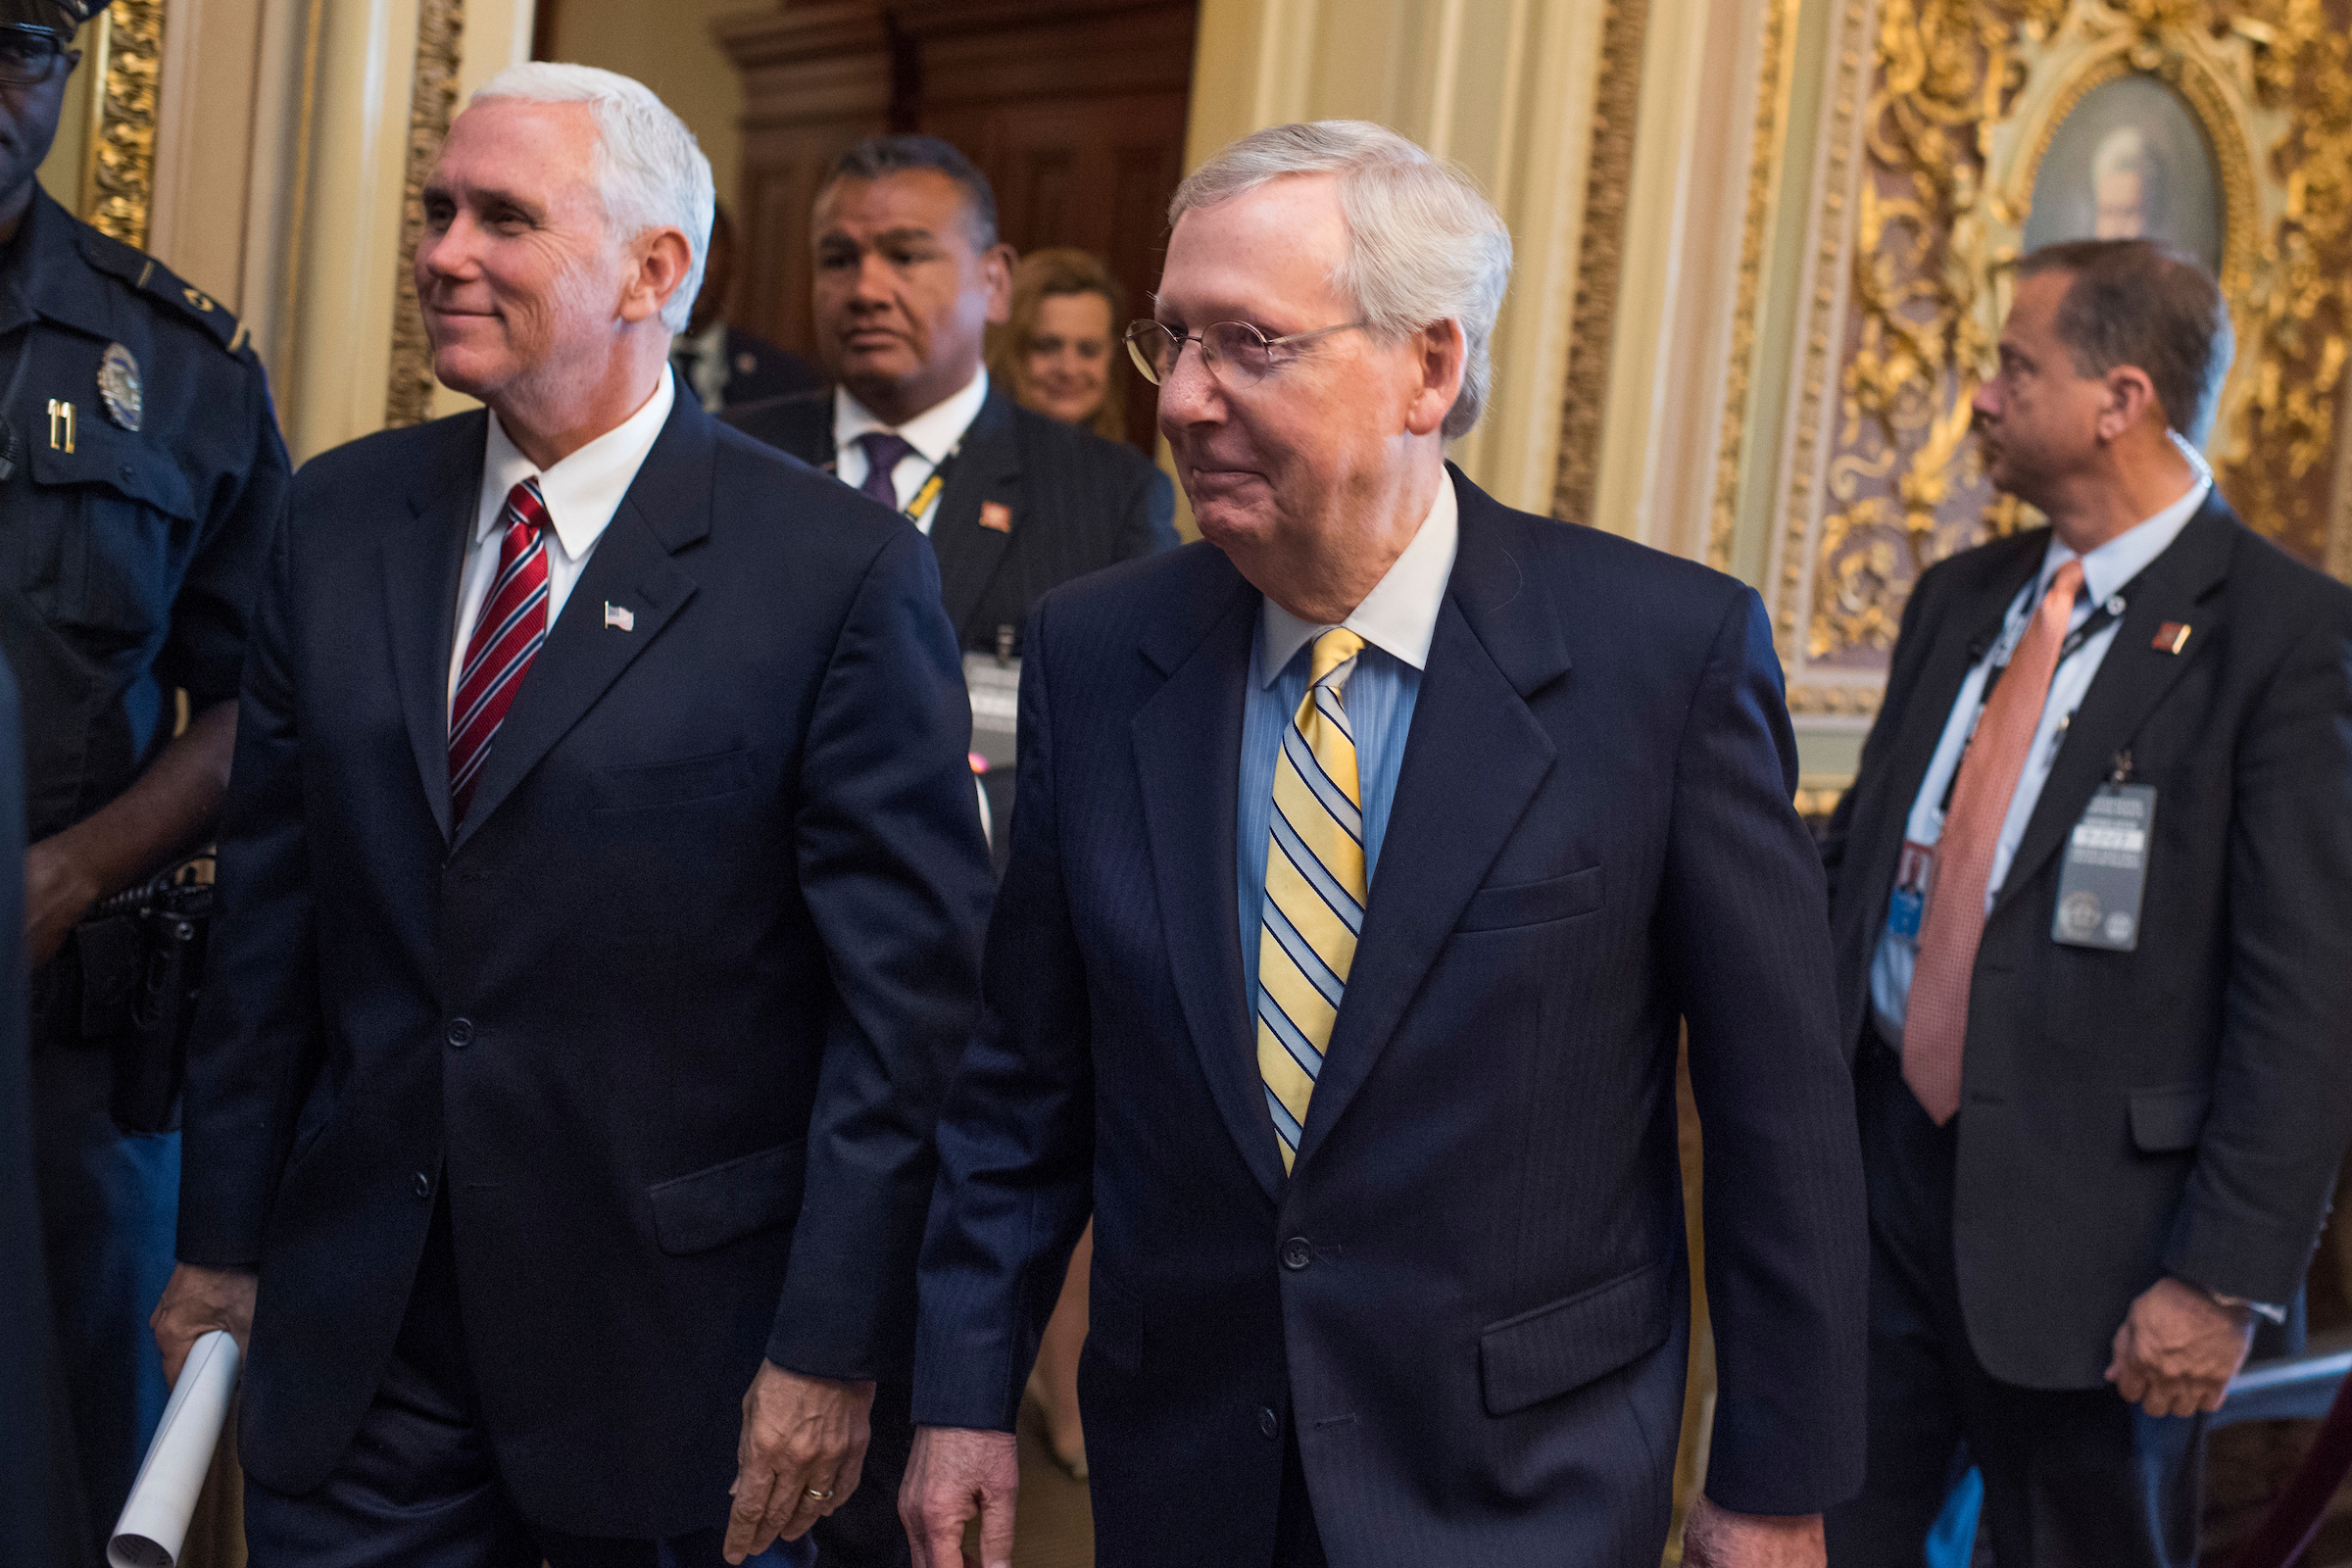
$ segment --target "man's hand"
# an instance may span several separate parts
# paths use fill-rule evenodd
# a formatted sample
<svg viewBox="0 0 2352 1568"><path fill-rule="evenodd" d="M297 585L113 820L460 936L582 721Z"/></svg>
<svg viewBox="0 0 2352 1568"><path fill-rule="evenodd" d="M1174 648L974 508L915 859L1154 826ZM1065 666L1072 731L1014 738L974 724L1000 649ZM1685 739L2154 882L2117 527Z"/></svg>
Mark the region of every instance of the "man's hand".
<svg viewBox="0 0 2352 1568"><path fill-rule="evenodd" d="M1010 1432L918 1426L899 1501L899 1511L909 1538L915 1568L1010 1568L1018 1480L1016 1440ZM979 1554L976 1558L962 1548L966 1520L979 1519Z"/></svg>
<svg viewBox="0 0 2352 1568"><path fill-rule="evenodd" d="M1779 1516L1738 1514L1722 1509L1702 1494L1694 1502L1687 1520L1683 1556L1685 1568L1825 1568L1826 1544L1822 1515Z"/></svg>
<svg viewBox="0 0 2352 1568"><path fill-rule="evenodd" d="M70 835L59 835L31 845L25 853L25 941L29 967L38 968L54 958L69 934L104 893L90 869L74 852Z"/></svg>
<svg viewBox="0 0 2352 1568"><path fill-rule="evenodd" d="M744 1397L739 1461L723 1552L729 1564L765 1550L778 1539L799 1540L816 1521L841 1506L858 1486L870 1436L869 1415L876 1389L872 1382L846 1382L804 1376L764 1360Z"/></svg>
<svg viewBox="0 0 2352 1568"><path fill-rule="evenodd" d="M241 1352L248 1348L259 1280L252 1272L177 1264L151 1318L151 1328L159 1348L168 1383L174 1383L193 1346L204 1334L221 1328L231 1333Z"/></svg>
<svg viewBox="0 0 2352 1568"><path fill-rule="evenodd" d="M2198 1289L2175 1278L2164 1278L2136 1298L2113 1342L2113 1360L2104 1375L2127 1400L2138 1404L2151 1416L2183 1416L2219 1410L2229 1383L2242 1366L2250 1350L2254 1325L2251 1307L2226 1307Z"/></svg>

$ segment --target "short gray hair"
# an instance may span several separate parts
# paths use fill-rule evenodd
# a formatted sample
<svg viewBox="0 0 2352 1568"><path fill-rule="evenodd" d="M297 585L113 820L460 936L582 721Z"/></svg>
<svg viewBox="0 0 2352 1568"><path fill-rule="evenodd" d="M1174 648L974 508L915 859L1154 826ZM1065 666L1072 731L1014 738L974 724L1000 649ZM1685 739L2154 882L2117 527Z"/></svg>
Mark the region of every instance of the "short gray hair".
<svg viewBox="0 0 2352 1568"><path fill-rule="evenodd" d="M602 69L570 64L532 62L502 70L472 94L468 104L505 100L546 104L584 103L590 107L599 134L593 168L608 220L617 235L631 238L649 228L675 227L684 232L692 251L687 275L662 308L662 322L673 334L686 328L703 278L715 202L711 168L691 130L650 88L631 78Z"/></svg>
<svg viewBox="0 0 2352 1568"><path fill-rule="evenodd" d="M1468 433L1481 416L1492 387L1492 333L1508 282L1513 250L1507 226L1466 174L1390 128L1370 122L1337 120L1280 125L1252 133L1227 145L1182 182L1169 205L1170 227L1189 210L1211 207L1289 175L1335 174L1349 247L1331 278L1335 287L1353 301L1375 334L1394 340L1444 319L1458 321L1467 348L1461 391L1442 425L1446 440Z"/></svg>

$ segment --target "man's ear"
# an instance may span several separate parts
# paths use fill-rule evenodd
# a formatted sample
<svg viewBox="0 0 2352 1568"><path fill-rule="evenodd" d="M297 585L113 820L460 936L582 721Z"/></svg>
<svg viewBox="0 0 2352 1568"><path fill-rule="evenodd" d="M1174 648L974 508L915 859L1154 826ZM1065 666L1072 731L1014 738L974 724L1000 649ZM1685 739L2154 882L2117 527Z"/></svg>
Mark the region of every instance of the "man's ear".
<svg viewBox="0 0 2352 1568"><path fill-rule="evenodd" d="M991 324L1004 324L1009 320L1012 272L1017 254L1009 244L1000 243L991 247L980 256L979 263L988 293L988 309L985 319Z"/></svg>
<svg viewBox="0 0 2352 1568"><path fill-rule="evenodd" d="M635 242L636 266L624 289L619 315L632 323L660 315L674 293L683 286L691 269L692 249L683 232L675 227L663 227L641 234Z"/></svg>
<svg viewBox="0 0 2352 1568"><path fill-rule="evenodd" d="M1418 437L1439 431L1459 395L1466 370L1467 351L1466 338L1458 319L1446 318L1418 329L1408 341L1420 373L1420 385L1408 405L1405 421L1407 430Z"/></svg>
<svg viewBox="0 0 2352 1568"><path fill-rule="evenodd" d="M2133 366L2120 366L2109 371L2104 378L2105 388L2097 423L2097 433L2102 442L2116 441L2152 413L2161 423L2165 416L2151 379L2143 369Z"/></svg>

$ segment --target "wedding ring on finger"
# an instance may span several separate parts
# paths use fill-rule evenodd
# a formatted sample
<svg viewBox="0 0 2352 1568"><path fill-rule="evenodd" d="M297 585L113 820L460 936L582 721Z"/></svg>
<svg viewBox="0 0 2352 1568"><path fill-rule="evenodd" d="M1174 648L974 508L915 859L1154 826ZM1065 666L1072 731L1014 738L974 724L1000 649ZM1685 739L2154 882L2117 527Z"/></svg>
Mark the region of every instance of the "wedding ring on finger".
<svg viewBox="0 0 2352 1568"><path fill-rule="evenodd" d="M805 1489L805 1494L809 1500L822 1502L831 1499L835 1494L833 1490Z"/></svg>

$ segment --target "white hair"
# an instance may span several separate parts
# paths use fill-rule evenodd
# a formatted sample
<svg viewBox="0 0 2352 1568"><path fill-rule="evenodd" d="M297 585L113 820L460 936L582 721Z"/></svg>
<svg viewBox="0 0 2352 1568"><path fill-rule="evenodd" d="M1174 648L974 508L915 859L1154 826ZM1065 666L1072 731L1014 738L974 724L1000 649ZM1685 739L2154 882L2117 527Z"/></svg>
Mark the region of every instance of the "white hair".
<svg viewBox="0 0 2352 1568"><path fill-rule="evenodd" d="M690 129L652 90L636 80L609 71L572 64L531 62L502 70L472 94L468 105L497 100L549 104L585 103L590 107L599 135L593 169L607 218L617 237L632 238L650 228L676 227L684 233L691 251L688 272L662 309L662 321L673 333L685 329L701 285L714 211L714 186L710 163Z"/></svg>
<svg viewBox="0 0 2352 1568"><path fill-rule="evenodd" d="M1226 146L1181 183L1169 206L1170 227L1188 211L1214 206L1286 175L1336 174L1349 248L1332 274L1333 286L1352 301L1375 334L1394 340L1445 319L1458 322L1466 348L1462 386L1442 426L1446 439L1457 438L1475 426L1492 389L1492 332L1509 280L1513 246L1506 226L1467 174L1386 126L1363 121L1333 120L1281 125L1254 132Z"/></svg>

